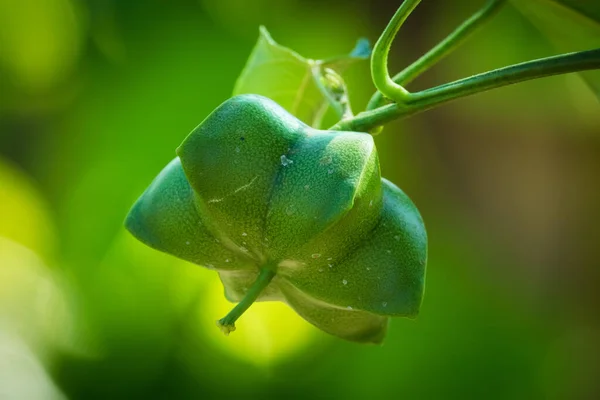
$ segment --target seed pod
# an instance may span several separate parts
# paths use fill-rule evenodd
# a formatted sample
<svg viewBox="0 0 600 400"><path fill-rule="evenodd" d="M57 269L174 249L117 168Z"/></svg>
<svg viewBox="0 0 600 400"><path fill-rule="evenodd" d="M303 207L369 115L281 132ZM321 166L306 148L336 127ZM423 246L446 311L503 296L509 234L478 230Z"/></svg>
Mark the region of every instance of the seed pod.
<svg viewBox="0 0 600 400"><path fill-rule="evenodd" d="M177 151L178 156L159 175L131 209L125 224L132 234L147 245L218 272L229 300L240 303L220 324L225 333L235 329L234 322L253 301L277 300L286 302L304 318L322 330L345 339L361 342L382 342L389 316L417 316L424 287L426 255L426 233L421 217L410 199L392 183L380 177L379 162L372 137L365 133L316 130L304 124L271 100L257 95L240 95L227 100L202 122L184 141Z"/></svg>

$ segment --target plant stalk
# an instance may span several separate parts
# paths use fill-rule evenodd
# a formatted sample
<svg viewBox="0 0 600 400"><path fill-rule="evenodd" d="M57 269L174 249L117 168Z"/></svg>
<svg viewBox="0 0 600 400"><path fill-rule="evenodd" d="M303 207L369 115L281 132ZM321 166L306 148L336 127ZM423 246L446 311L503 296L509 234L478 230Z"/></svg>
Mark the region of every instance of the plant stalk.
<svg viewBox="0 0 600 400"><path fill-rule="evenodd" d="M406 103L396 103L383 106L373 110L362 112L352 118L340 121L330 129L338 130L368 132L384 124L396 119L403 118L457 99L481 92L529 80L555 75L594 69L600 69L600 48L591 50L554 56L517 64L476 75L415 93L410 94L410 100Z"/></svg>
<svg viewBox="0 0 600 400"><path fill-rule="evenodd" d="M506 0L489 0L484 7L479 10L457 28L449 35L434 47L421 57L392 78L395 83L402 86L406 85L451 53L462 44L476 31L495 16L506 2ZM385 104L385 98L381 92L377 91L370 100L367 106L367 110L372 110Z"/></svg>
<svg viewBox="0 0 600 400"><path fill-rule="evenodd" d="M255 302L261 293L269 284L276 274L275 270L270 268L261 268L258 277L246 293L243 299L223 318L217 321L217 326L219 326L225 335L229 335L229 333L236 330L235 323L240 316Z"/></svg>
<svg viewBox="0 0 600 400"><path fill-rule="evenodd" d="M403 87L394 82L390 76L387 64L389 51L392 43L398 31L410 14L417 6L421 0L404 0L390 21L374 46L371 58L371 73L374 84L378 91L387 97L398 103L402 103L406 101L411 94Z"/></svg>

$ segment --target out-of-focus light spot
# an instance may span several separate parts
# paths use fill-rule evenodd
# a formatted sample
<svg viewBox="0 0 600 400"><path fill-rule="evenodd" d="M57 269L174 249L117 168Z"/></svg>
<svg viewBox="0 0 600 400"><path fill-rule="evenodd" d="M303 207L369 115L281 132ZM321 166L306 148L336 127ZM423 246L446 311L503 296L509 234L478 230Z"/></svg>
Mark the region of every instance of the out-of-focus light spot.
<svg viewBox="0 0 600 400"><path fill-rule="evenodd" d="M236 331L232 332L229 336L225 336L216 325L216 321L226 315L235 305L225 299L223 287L217 275L211 271L202 271L206 276L206 286L199 311L199 320L209 340L221 350L234 357L258 366L268 366L299 354L307 348L315 339L316 328L305 321L286 305L280 302L258 302L253 304L240 318L236 323Z"/></svg>
<svg viewBox="0 0 600 400"><path fill-rule="evenodd" d="M51 87L67 76L78 58L82 39L80 13L73 0L0 0L0 69L5 69L13 84L17 87L32 92L42 91Z"/></svg>
<svg viewBox="0 0 600 400"><path fill-rule="evenodd" d="M33 184L26 175L13 166L0 159L0 235L20 243L45 258L54 251L55 243L55 235L53 227L47 215L47 208Z"/></svg>
<svg viewBox="0 0 600 400"><path fill-rule="evenodd" d="M117 11L116 2L107 2L97 2L91 5L90 13L93 20L90 27L90 35L100 51L108 58L112 61L118 63L124 62L127 54L127 50L120 31L117 20Z"/></svg>
<svg viewBox="0 0 600 400"><path fill-rule="evenodd" d="M17 335L39 354L45 354L59 348L65 350L73 350L74 328L71 310L65 294L66 284L43 264L41 260L30 250L0 235L0 331L11 332Z"/></svg>
<svg viewBox="0 0 600 400"><path fill-rule="evenodd" d="M0 325L0 399L7 400L35 399L54 400L62 400L66 398L59 390L52 381L48 373L36 355L32 353L30 348L18 337L2 331Z"/></svg>

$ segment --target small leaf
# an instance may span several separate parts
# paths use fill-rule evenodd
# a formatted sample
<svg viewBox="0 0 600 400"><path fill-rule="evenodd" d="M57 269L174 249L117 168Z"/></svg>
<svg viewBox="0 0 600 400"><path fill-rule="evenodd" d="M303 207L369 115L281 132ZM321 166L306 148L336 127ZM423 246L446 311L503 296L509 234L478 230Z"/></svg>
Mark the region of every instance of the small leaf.
<svg viewBox="0 0 600 400"><path fill-rule="evenodd" d="M271 37L266 28L261 26L259 39L252 52L245 67L237 81L234 90L234 95L243 94L259 94L272 99L302 121L312 126L317 119L326 101L325 97L317 85L312 71L316 61L307 59L288 48L279 45Z"/></svg>
<svg viewBox="0 0 600 400"><path fill-rule="evenodd" d="M600 1L596 0L513 0L514 6L525 15L540 32L561 52L572 52L600 48ZM596 94L600 98L600 71L594 70L579 73Z"/></svg>
<svg viewBox="0 0 600 400"><path fill-rule="evenodd" d="M359 38L355 47L351 52L350 57L358 58L367 59L370 57L371 53L371 49L369 40L365 38Z"/></svg>
<svg viewBox="0 0 600 400"><path fill-rule="evenodd" d="M259 39L252 52L245 67L237 81L232 95L245 94L258 94L272 99L293 115L310 126L319 127L322 118L326 111L329 104L334 101L327 89L321 82L324 66L340 71L357 61L368 59L370 54L369 43L364 39L359 40L355 49L348 55L336 57L323 61L307 59L290 49L280 45L273 40L266 28L261 26Z"/></svg>
<svg viewBox="0 0 600 400"><path fill-rule="evenodd" d="M359 38L353 50L348 54L335 57L328 59L323 61L323 65L327 67L332 68L339 72L341 72L354 63L360 61L369 60L372 51L369 40L365 38Z"/></svg>

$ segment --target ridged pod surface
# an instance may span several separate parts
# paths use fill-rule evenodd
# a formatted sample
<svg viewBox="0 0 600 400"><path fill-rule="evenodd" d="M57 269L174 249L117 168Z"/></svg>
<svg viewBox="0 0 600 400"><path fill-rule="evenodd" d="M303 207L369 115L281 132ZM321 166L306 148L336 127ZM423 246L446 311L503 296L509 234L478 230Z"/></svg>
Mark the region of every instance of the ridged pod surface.
<svg viewBox="0 0 600 400"><path fill-rule="evenodd" d="M285 302L305 319L324 331L347 340L378 343L384 339L389 316L415 317L418 312L424 288L427 242L425 229L418 211L412 202L397 186L381 177L377 153L372 137L365 133L316 130L304 124L271 100L257 95L239 95L226 101L193 130L177 150L178 157L166 166L133 206L126 220L126 227L134 236L151 247L218 272L229 300L236 302L242 300L262 270L269 269L275 274L267 286L261 290L257 300L277 300Z"/></svg>

